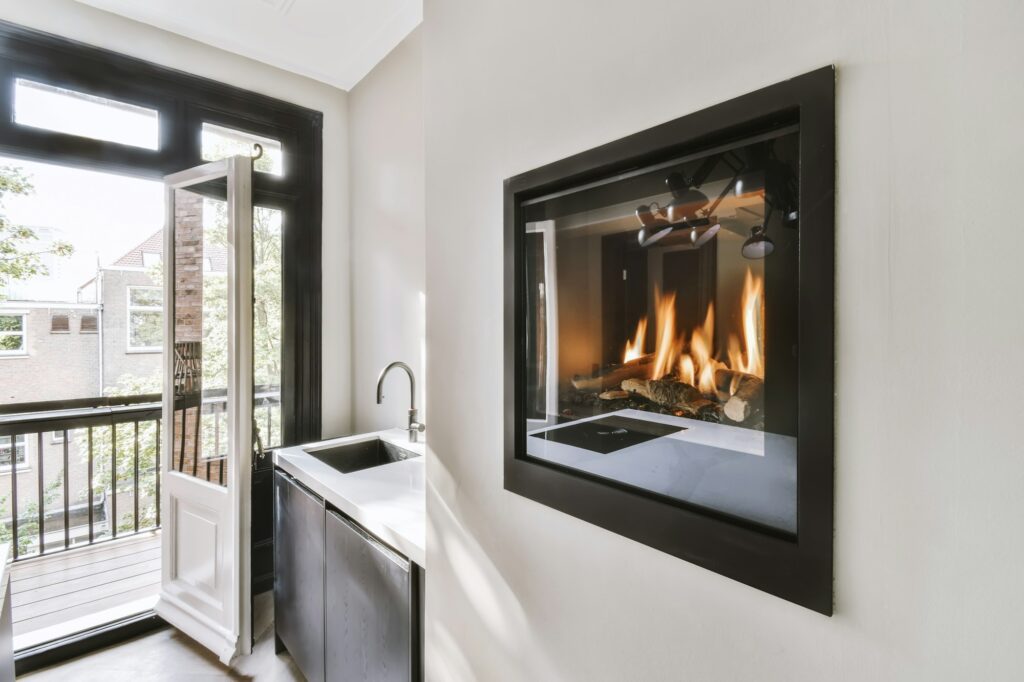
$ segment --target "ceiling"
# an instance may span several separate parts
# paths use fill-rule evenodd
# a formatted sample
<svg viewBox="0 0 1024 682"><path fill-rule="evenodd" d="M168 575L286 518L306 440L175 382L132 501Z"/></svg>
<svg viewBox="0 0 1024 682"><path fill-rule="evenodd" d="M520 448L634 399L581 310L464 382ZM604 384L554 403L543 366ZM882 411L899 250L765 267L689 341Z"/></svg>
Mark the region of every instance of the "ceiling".
<svg viewBox="0 0 1024 682"><path fill-rule="evenodd" d="M344 89L349 90L418 25L422 17L422 0L144 0L77 0L82 3L175 33L298 74Z"/></svg>

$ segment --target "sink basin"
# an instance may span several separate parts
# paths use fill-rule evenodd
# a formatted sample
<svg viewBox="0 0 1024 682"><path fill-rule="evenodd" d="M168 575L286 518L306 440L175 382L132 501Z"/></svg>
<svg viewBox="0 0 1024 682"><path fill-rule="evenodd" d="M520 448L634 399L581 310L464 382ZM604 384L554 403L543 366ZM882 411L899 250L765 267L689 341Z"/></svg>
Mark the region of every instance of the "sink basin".
<svg viewBox="0 0 1024 682"><path fill-rule="evenodd" d="M419 456L419 454L378 438L374 438L366 440L333 446L305 449L306 453L321 461L342 473L351 473Z"/></svg>

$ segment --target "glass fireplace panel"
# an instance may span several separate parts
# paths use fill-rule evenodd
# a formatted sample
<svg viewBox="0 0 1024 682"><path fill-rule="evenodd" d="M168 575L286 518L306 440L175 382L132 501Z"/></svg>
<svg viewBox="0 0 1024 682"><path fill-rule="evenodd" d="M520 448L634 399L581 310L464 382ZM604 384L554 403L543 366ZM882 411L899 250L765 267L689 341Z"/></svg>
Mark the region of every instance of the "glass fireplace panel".
<svg viewBox="0 0 1024 682"><path fill-rule="evenodd" d="M661 163L522 203L526 369L523 413L526 419L527 455L622 486L787 534L796 534L797 335L798 273L798 136L795 129L786 129L702 154Z"/></svg>

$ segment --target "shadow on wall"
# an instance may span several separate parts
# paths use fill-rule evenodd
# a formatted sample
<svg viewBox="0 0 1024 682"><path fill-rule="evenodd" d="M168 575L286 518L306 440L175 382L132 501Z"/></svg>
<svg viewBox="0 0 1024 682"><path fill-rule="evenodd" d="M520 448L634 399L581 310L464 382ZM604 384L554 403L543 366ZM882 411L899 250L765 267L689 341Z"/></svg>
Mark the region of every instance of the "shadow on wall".
<svg viewBox="0 0 1024 682"><path fill-rule="evenodd" d="M427 456L432 475L427 481L428 514L427 523L428 565L443 558L451 566L449 571L427 571L427 580L454 580L455 584L428 590L425 619L428 633L425 648L426 679L473 682L487 677L473 668L471 660L475 658L500 663L500 668L509 671L509 676L532 680L556 680L561 678L547 656L543 644L525 633L535 632L513 590L472 534L458 520L459 516L446 503L431 479L442 481L442 486L451 490L455 488L449 473L428 443ZM456 631L434 618L428 592L442 593L462 599L478 617L474 621L461 623ZM489 645L491 650L467 656L463 648ZM474 633L480 627L486 628L490 635L482 637ZM439 532L439 527L447 528L447 532Z"/></svg>

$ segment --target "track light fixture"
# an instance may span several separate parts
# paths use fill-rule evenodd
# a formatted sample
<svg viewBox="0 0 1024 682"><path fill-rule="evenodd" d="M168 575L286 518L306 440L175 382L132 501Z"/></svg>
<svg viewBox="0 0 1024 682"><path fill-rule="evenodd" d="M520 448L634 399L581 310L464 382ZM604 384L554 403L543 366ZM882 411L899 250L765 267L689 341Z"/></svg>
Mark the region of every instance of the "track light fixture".
<svg viewBox="0 0 1024 682"><path fill-rule="evenodd" d="M741 249L742 256L748 259L761 259L771 254L774 249L774 243L767 235L764 225L759 224L751 227L751 235L744 243Z"/></svg>

